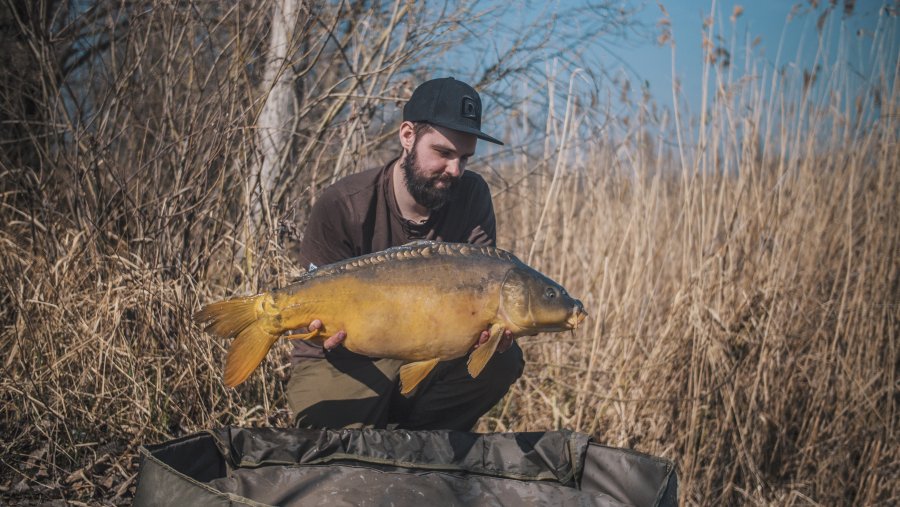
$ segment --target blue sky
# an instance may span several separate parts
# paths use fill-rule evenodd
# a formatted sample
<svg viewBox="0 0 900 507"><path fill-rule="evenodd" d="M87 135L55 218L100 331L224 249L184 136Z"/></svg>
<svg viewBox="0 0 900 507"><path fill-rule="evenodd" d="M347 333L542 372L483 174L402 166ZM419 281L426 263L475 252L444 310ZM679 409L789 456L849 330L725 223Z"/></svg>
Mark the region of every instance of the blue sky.
<svg viewBox="0 0 900 507"><path fill-rule="evenodd" d="M739 47L759 36L759 44L751 51L755 58L761 59L771 68L778 66L786 65L801 69L812 69L817 43L816 22L829 0L820 0L818 9L813 10L808 2L719 0L715 4L717 24L714 31L723 35L729 46L734 35ZM696 0L662 1L670 17L675 44L676 73L682 84L682 94L693 113L698 112L701 100L702 68L702 41L703 19L711 13L713 2ZM897 2L874 0L856 1L851 17L842 16L842 2L838 2L837 11L828 17L827 43L834 54L842 27L845 35L846 50L852 55L858 55L871 50L872 35L879 21L879 12L885 4L897 7ZM671 48L645 43L620 48L620 54L638 76L649 81L651 93L660 103L672 106ZM655 3L647 3L638 17L644 23L654 27L662 16L661 10ZM737 71L743 68L743 53L739 51L731 57ZM741 6L744 12L733 24L730 19L735 6ZM864 68L865 58L853 58L858 60L860 74L866 74L869 69ZM897 17L881 16L881 23L897 23ZM897 61L896 42L887 61ZM802 7L788 20L796 4ZM778 57L779 43L782 47Z"/></svg>
<svg viewBox="0 0 900 507"><path fill-rule="evenodd" d="M702 95L704 18L714 17L713 41L731 51L728 83L747 82L751 86L732 88L773 95L761 100L782 99L795 103L802 97L814 106L831 107L833 97L841 98L840 111L871 123L882 114L873 90L892 91L900 49L900 0L818 0L658 0L615 3L637 12L632 18L638 25L622 31L620 23L604 24L602 20L617 14L608 10L590 11L591 0L519 1L485 0L474 7L484 21L462 29L471 36L464 44L452 45L428 64L432 77L452 76L475 83L490 63L499 60L509 66L528 64L528 72L512 74L481 89L485 104L484 131L507 142L506 148L481 143L480 154L502 154L526 145L542 150L551 84L555 87L552 105L558 125L564 116L572 71L581 69L577 79L573 80L585 119L579 138L589 139L598 130L610 129L613 137L631 128L622 120L635 118L633 103L641 99L643 84L656 107L647 129L674 128L672 72L672 46L657 43L664 7L675 43L675 74L679 82L678 125L686 146L692 146L699 134ZM509 58L509 48L524 35L538 49ZM816 72L807 96L799 93L804 87L804 72ZM886 90L881 88L878 69L872 69L874 61L882 64L881 75L887 75ZM629 82L628 104L621 97L624 80ZM773 73L784 73L772 94ZM716 74L710 73L708 93L713 94ZM853 3L852 15L844 15L846 3ZM743 12L732 21L732 14L738 5ZM862 108L857 110L855 99L865 97ZM880 34L876 51L873 43L876 28ZM764 133L777 125L768 124L759 126ZM550 41L541 37L550 27ZM519 119L525 114L532 120L530 124ZM652 123L665 117L664 126ZM780 121L777 115L766 120Z"/></svg>
<svg viewBox="0 0 900 507"><path fill-rule="evenodd" d="M750 53L756 75L771 75L775 69L785 69L802 79L804 70L812 71L817 63L816 52L820 41L829 49L817 61L835 62L840 39L844 57L850 67L842 92L848 95L871 84L868 65L871 60L872 35L878 25L890 28L895 39L900 29L896 13L900 11L900 0L864 0L854 2L852 16L842 15L846 0L837 0L821 31L816 26L820 16L832 3L828 0L809 1L759 0L660 0L625 2L619 5L638 9L634 19L641 27L621 33L601 33L588 45L577 45L578 34L591 33L591 14L570 17L554 25L551 45L558 47L572 44L569 54L581 53L569 61L561 61L555 72L546 61L537 66L548 66L547 74L554 76L558 96L564 97L569 75L576 66L584 69L580 86L590 89L602 99L611 97L613 109L619 106L615 79L627 78L631 83L631 98L639 98L641 83L647 83L652 100L662 106L672 109L672 48L656 43L663 6L668 14L675 43L675 74L681 84L679 102L683 119L699 116L702 88L704 19L714 14L714 36L721 37L717 42L734 51L731 57L732 80L744 74L744 48L758 38ZM476 34L475 43L453 48L431 67L436 75L452 75L464 79L479 75L479 62L490 61L505 54L515 38L528 31L524 27L553 19L554 13L585 9L590 0L572 0L507 2L490 0L479 4L479 8L491 12L497 23L492 29ZM507 92L542 94L548 78L538 75L530 83L518 75L504 82L492 84L487 91L487 111L498 95ZM893 39L880 56L881 62L897 62L898 41ZM744 11L734 22L730 19L737 5ZM822 95L828 91L822 88L821 79L813 87ZM896 15L879 14L888 5Z"/></svg>

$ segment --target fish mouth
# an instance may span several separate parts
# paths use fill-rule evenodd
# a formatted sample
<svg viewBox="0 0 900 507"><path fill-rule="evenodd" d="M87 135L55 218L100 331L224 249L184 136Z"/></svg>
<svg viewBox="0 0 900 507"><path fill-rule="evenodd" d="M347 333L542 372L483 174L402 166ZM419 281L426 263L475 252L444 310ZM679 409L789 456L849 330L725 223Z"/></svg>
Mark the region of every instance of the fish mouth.
<svg viewBox="0 0 900 507"><path fill-rule="evenodd" d="M576 329L581 322L588 316L581 302L576 300L576 304L567 322L569 329Z"/></svg>

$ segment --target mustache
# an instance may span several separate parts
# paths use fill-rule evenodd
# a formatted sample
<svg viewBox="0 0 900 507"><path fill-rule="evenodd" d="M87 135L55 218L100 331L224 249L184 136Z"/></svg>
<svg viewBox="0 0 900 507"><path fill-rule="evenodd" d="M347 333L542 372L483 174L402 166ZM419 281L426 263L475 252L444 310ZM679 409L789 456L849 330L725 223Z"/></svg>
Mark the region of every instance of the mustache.
<svg viewBox="0 0 900 507"><path fill-rule="evenodd" d="M455 176L444 173L431 177L431 181L434 182L454 183L460 178Z"/></svg>

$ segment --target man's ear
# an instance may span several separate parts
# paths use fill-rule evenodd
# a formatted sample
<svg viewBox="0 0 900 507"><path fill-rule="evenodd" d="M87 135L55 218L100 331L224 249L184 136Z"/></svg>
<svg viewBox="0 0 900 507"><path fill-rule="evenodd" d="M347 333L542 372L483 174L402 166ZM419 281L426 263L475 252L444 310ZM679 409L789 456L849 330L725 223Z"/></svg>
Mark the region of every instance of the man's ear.
<svg viewBox="0 0 900 507"><path fill-rule="evenodd" d="M408 153L413 147L415 140L415 131L413 123L409 121L405 121L401 123L399 130L399 138L401 146Z"/></svg>

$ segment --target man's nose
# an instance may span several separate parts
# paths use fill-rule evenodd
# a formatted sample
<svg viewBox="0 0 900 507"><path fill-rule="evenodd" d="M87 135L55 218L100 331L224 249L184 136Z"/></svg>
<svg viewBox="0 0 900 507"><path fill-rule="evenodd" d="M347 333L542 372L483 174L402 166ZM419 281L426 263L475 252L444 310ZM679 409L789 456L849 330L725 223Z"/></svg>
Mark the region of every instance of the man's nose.
<svg viewBox="0 0 900 507"><path fill-rule="evenodd" d="M455 178L460 176L464 169L464 163L459 159L452 159L448 160L445 168L445 172L451 176Z"/></svg>

